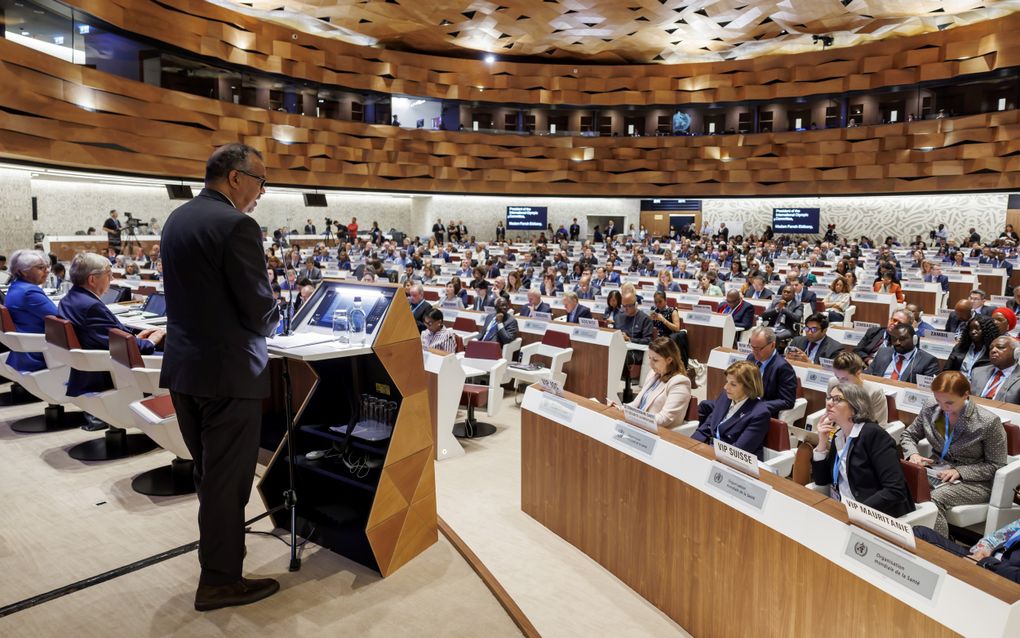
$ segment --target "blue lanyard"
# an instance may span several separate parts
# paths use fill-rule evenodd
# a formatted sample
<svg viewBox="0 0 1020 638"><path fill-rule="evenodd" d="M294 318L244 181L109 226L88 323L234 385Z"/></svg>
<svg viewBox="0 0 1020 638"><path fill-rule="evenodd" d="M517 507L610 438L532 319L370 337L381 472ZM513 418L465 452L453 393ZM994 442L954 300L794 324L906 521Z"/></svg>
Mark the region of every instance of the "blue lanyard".
<svg viewBox="0 0 1020 638"><path fill-rule="evenodd" d="M947 435L939 459L941 463L945 458L948 453L951 444L955 433L950 427L948 416L946 416L946 427Z"/></svg>
<svg viewBox="0 0 1020 638"><path fill-rule="evenodd" d="M647 388L647 390L642 393L642 398L638 406L638 410L643 410L648 400L650 393L659 385L660 381L657 377L654 383Z"/></svg>
<svg viewBox="0 0 1020 638"><path fill-rule="evenodd" d="M837 494L839 490L838 483L841 463L842 459L848 455L850 448L856 437L852 437L847 440L842 452L838 451L836 453L836 458L833 466L832 475L832 485Z"/></svg>

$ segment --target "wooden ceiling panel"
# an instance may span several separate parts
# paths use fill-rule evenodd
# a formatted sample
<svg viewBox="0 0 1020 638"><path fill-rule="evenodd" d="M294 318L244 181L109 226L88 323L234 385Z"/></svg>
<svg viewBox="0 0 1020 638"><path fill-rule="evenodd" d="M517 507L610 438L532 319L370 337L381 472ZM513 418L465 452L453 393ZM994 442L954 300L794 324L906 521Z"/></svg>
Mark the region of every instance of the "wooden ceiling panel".
<svg viewBox="0 0 1020 638"><path fill-rule="evenodd" d="M836 47L849 47L889 37L922 34L1003 16L1020 8L1016 0L738 0L520 0L496 2L474 0L214 0L220 4L291 27L361 45L451 55L495 54L504 60L522 56L591 62L668 63L714 61L818 50L814 35L832 35Z"/></svg>

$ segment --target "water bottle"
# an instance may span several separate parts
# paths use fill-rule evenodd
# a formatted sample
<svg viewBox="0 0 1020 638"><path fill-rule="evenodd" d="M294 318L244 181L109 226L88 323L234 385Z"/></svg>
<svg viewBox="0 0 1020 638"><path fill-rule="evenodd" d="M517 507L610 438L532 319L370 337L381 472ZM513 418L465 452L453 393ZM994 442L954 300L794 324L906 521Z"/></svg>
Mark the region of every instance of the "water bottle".
<svg viewBox="0 0 1020 638"><path fill-rule="evenodd" d="M365 343L366 335L366 315L362 307L361 297L359 296L354 298L354 304L349 316L350 336L350 343L355 346L360 346Z"/></svg>
<svg viewBox="0 0 1020 638"><path fill-rule="evenodd" d="M337 342L342 345L347 345L350 341L350 328L348 315L346 309L338 309L334 311L332 319L332 329L333 335Z"/></svg>

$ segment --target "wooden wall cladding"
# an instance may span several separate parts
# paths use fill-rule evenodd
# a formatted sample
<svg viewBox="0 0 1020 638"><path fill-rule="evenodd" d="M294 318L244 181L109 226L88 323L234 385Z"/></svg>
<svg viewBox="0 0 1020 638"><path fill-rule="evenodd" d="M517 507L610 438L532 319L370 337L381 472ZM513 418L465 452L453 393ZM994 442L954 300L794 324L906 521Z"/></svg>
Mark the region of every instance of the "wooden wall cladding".
<svg viewBox="0 0 1020 638"><path fill-rule="evenodd" d="M264 151L271 184L420 192L602 196L733 196L934 192L1020 188L1020 111L1008 111L957 118L845 129L700 137L546 137L418 130L307 117L248 107L159 88L74 65L0 38L0 157L56 165L177 178L202 178L205 161L214 146L239 140Z"/></svg>
<svg viewBox="0 0 1020 638"><path fill-rule="evenodd" d="M863 90L937 80L1020 65L1020 45L1014 36L1020 29L1020 14L930 34L884 40L849 48L710 63L663 65L593 65L498 62L490 66L481 61L417 54L355 45L302 32L198 0L64 0L69 4L116 26L206 56L299 79L357 89L441 99L537 105L664 105L776 99Z"/></svg>

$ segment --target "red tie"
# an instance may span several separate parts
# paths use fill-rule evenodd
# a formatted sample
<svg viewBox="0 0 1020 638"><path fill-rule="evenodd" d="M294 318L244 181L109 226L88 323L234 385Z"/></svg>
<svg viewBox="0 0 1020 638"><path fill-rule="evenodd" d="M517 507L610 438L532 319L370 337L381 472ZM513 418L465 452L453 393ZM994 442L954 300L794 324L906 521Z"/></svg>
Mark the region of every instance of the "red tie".
<svg viewBox="0 0 1020 638"><path fill-rule="evenodd" d="M900 354L897 354L895 367L892 373L890 378L893 380L898 380L902 371L903 361L904 363L904 355Z"/></svg>
<svg viewBox="0 0 1020 638"><path fill-rule="evenodd" d="M987 390L984 395L984 398L993 399L1002 380L1004 376L1001 370L997 369L995 376Z"/></svg>

